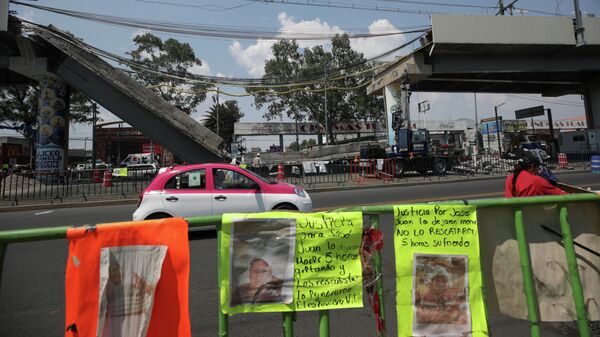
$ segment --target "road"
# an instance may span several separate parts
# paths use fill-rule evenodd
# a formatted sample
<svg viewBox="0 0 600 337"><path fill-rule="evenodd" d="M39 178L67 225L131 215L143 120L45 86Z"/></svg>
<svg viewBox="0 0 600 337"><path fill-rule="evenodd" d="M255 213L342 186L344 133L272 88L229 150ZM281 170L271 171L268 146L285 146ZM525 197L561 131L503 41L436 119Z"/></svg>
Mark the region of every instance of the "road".
<svg viewBox="0 0 600 337"><path fill-rule="evenodd" d="M64 272L67 255L67 242L62 240L8 245L0 294L0 336L36 336L61 335L64 328ZM458 183L452 183L315 193L311 194L316 209L383 203L424 202L434 200L489 198L502 196L504 181L499 178ZM190 242L191 263L190 284L190 317L194 336L214 336L217 332L217 314L216 243L214 231L208 231L203 234L193 236ZM136 206L126 205L1 213L0 230L24 228L89 224L128 220ZM368 308L331 311L331 330L333 336L374 336L374 317ZM280 314L248 314L235 316L230 319L230 336L270 336L281 335ZM388 243L383 251L386 316L390 335L396 335L396 317L394 307L394 268L393 245ZM295 336L318 336L318 320L317 313L298 313L295 328ZM527 326L524 322L507 324L507 317L491 317L490 323L497 336L509 335L520 336L519 331L528 331ZM561 180L569 184L600 189L600 176L587 173L563 175ZM382 220L385 235L391 238L391 217L383 215ZM546 331L545 336L562 335Z"/></svg>

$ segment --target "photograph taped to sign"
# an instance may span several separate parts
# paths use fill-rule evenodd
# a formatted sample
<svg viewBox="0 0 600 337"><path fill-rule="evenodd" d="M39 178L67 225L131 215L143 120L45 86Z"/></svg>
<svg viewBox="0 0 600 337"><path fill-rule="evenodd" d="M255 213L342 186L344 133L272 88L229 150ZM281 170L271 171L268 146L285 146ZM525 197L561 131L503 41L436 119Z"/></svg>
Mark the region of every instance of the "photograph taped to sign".
<svg viewBox="0 0 600 337"><path fill-rule="evenodd" d="M468 257L464 255L444 255L414 254L413 265L413 336L462 336L471 332L471 322L468 293Z"/></svg>
<svg viewBox="0 0 600 337"><path fill-rule="evenodd" d="M156 287L160 278L162 266L168 246L120 246L120 247L101 248L100 264L99 310L98 315L97 336L146 336L150 322Z"/></svg>
<svg viewBox="0 0 600 337"><path fill-rule="evenodd" d="M296 219L274 219L253 219L233 220L231 229L230 250L230 306L232 307L244 304L258 304L271 303L288 304L292 302L293 296L293 288L296 224Z"/></svg>

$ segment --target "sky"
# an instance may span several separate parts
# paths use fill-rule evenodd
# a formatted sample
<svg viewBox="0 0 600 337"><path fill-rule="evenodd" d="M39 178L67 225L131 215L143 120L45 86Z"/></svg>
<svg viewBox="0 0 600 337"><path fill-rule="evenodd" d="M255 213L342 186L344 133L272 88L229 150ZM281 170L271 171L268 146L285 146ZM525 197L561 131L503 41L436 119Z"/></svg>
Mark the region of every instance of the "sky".
<svg viewBox="0 0 600 337"><path fill-rule="evenodd" d="M325 32L338 33L359 31L373 33L405 30L430 25L430 14L439 12L480 15L494 15L498 0L447 0L433 1L371 0L301 1L307 5L289 4L298 0L268 2L240 0L114 0L91 1L71 0L39 0L31 3L37 5L90 13L148 20L166 21L181 24L200 24L220 28L231 27L253 29L268 29L280 32ZM171 34L149 31L163 39L174 38L190 44L203 65L190 70L198 74L215 76L245 78L260 78L264 73L264 62L272 56L271 47L276 41L231 39ZM60 29L68 30L86 42L99 48L123 56L134 48L132 38L146 30L97 23L11 3L9 9L23 19L44 25L52 24ZM506 103L499 108L499 114L506 119L514 119L514 110L542 104L553 111L553 119L577 118L585 115L581 96L573 95L552 98L530 95L477 94L477 109L479 119L493 116L493 106ZM433 120L467 118L475 119L474 93L460 93L414 92L411 101L412 120ZM367 58L392 49L417 35L408 35L354 39L350 42L354 49L364 54ZM573 11L573 0L519 0L515 5L527 9L514 15L547 15L533 12L540 11L570 15ZM90 148L91 126L70 124L70 148ZM244 115L242 122L263 122L263 111L254 109L252 97L222 97L221 101L231 99L237 100ZM580 0L581 11L600 15L600 0ZM210 96L190 115L197 120L201 120L212 103ZM255 138L250 145L264 148L279 141L274 137ZM426 116L417 112L417 103L428 99L431 107ZM298 41L301 48L322 44L329 49L329 41ZM119 119L102 108L100 117L105 121L114 121ZM226 87L224 91L235 94L245 93L244 89ZM417 2L450 3L464 7L425 4ZM402 50L401 54L409 53L415 46L411 45ZM0 130L0 135L9 135L10 131ZM491 8L475 8L470 5L487 6Z"/></svg>

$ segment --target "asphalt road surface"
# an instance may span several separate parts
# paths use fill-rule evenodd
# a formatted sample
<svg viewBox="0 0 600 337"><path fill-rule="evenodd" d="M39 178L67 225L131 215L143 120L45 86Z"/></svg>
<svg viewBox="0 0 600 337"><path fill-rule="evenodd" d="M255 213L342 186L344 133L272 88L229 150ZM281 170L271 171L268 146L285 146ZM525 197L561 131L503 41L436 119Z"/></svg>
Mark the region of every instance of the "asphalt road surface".
<svg viewBox="0 0 600 337"><path fill-rule="evenodd" d="M67 240L37 242L8 245L0 290L0 336L61 336L64 330L64 273L67 256ZM501 197L505 181L497 179L479 181L428 185L337 191L311 194L315 209L328 209L348 206L387 203L425 202L434 200L467 199ZM190 248L191 261L190 284L190 319L194 336L216 336L218 323L217 318L218 308L216 266L217 256L214 230L191 235ZM0 213L0 230L23 228L76 225L129 220L136 205L126 205ZM331 310L331 336L375 336L375 321L365 298L365 309ZM244 314L230 317L230 336L277 336L282 334L281 314ZM396 314L393 306L395 289L393 246L389 239L383 250L383 278L386 291L384 297L388 335L397 335ZM527 336L529 329L526 322L512 320L507 317L490 316L490 326L494 336ZM318 336L318 319L317 312L297 313L295 325L295 336ZM600 189L600 176L587 173L580 173L561 176L563 182L574 185ZM553 336L578 335L570 326L544 326L542 336ZM387 237L391 237L391 216L382 216L382 226Z"/></svg>

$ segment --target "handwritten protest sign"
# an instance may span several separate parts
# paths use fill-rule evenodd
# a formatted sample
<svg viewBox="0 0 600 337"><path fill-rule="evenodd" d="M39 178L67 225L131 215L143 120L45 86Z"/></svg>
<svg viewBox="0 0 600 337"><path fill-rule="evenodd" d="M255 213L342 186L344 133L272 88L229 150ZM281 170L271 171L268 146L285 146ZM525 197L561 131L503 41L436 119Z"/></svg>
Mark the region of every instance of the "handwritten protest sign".
<svg viewBox="0 0 600 337"><path fill-rule="evenodd" d="M434 335L457 336L467 335L474 336L488 336L483 298L476 208L472 206L456 205L404 205L394 207L394 239L396 259L398 337Z"/></svg>
<svg viewBox="0 0 600 337"><path fill-rule="evenodd" d="M270 212L257 214L223 214L220 236L220 290L221 308L224 313L302 311L362 307L362 270L359 250L362 236L362 212L332 213L305 213Z"/></svg>

